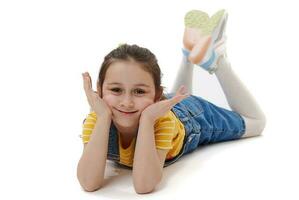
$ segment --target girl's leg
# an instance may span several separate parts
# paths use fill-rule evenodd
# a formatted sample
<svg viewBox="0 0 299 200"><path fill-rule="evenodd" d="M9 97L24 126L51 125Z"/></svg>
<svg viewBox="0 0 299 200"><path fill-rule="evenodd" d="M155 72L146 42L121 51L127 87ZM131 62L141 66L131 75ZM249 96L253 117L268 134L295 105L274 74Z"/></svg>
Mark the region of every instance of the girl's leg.
<svg viewBox="0 0 299 200"><path fill-rule="evenodd" d="M218 58L217 65L218 65L215 74L219 82L226 97L228 103L231 109L236 112L240 114L244 120L246 128L245 133L242 137L246 137L257 136L261 134L265 126L266 120L265 116L256 101L245 86L234 72L232 69L230 64L224 53L222 53L223 55ZM194 65L188 61L187 57L184 54L173 86L170 93L175 93L181 85L185 85L189 92L192 93L192 85L193 69Z"/></svg>
<svg viewBox="0 0 299 200"><path fill-rule="evenodd" d="M193 67L194 67L192 63L190 63L185 55L183 55L181 63L174 83L172 88L171 89L170 93L175 93L179 88L182 85L184 85L188 91L188 93L192 94L192 85L193 71Z"/></svg>
<svg viewBox="0 0 299 200"><path fill-rule="evenodd" d="M215 72L217 78L223 90L229 105L233 111L237 112L244 118L246 129L245 134L241 137L246 137L257 136L261 134L265 126L266 120L265 116L261 109L254 98L232 69L230 64L228 60L225 55L221 55L217 62L217 69Z"/></svg>
<svg viewBox="0 0 299 200"><path fill-rule="evenodd" d="M228 60L227 60L225 52L225 43L226 37L224 36L225 24L227 20L227 16L223 15L223 20L217 21L222 24L219 30L220 37L215 41L215 50L218 56L216 62L217 66L212 68L215 73L218 80L226 97L228 103L232 110L240 114L244 120L246 128L245 133L242 137L248 137L260 135L265 127L266 119L264 114L258 105L253 97L246 88L241 81L233 71ZM207 43L210 42L208 39L204 38L196 28L185 27L184 40L184 47L188 49L189 51L198 46L198 51L193 51L191 52L194 57L200 57L201 54L207 51L205 48ZM184 56L179 70L173 87L171 92L175 92L179 87L179 86L183 84L187 87L189 92L191 93L192 89L193 65L190 61L189 57ZM199 20L199 25L203 15L199 13L200 16L194 20Z"/></svg>

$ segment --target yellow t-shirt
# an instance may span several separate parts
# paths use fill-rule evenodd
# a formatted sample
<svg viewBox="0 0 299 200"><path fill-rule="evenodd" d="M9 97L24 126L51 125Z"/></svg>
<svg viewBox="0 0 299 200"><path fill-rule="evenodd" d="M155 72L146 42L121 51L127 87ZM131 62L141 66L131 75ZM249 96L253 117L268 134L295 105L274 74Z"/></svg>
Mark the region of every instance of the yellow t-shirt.
<svg viewBox="0 0 299 200"><path fill-rule="evenodd" d="M155 139L156 149L169 149L168 153L166 157L166 161L176 156L180 151L183 145L185 135L185 131L184 126L181 122L175 115L171 110L162 117L155 121L154 128ZM120 163L131 167L133 166L134 150L136 139L135 137L130 144L125 150L122 146L121 138L118 133L119 139L119 144ZM97 117L95 112L91 112L84 121L82 135L81 135L83 143L87 143L89 140L96 122Z"/></svg>

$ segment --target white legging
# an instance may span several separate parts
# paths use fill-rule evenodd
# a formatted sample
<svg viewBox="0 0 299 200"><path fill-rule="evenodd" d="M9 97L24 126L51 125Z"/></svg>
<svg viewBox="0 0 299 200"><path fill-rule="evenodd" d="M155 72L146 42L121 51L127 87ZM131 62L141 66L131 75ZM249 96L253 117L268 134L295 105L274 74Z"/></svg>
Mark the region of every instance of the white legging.
<svg viewBox="0 0 299 200"><path fill-rule="evenodd" d="M266 119L264 114L259 106L251 94L232 69L228 59L221 55L217 62L218 67L215 74L220 84L229 105L232 110L240 114L244 118L246 128L245 133L242 137L246 137L257 136L261 134L264 128L266 123ZM193 64L187 61L187 59L184 55L171 92L176 92L181 85L185 85L190 93L192 90Z"/></svg>

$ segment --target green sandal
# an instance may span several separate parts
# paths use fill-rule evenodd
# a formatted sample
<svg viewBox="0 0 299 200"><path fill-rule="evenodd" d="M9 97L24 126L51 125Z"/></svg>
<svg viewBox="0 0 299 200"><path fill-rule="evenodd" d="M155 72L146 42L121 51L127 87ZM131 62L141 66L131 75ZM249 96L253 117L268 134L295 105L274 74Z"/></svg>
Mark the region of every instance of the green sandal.
<svg viewBox="0 0 299 200"><path fill-rule="evenodd" d="M185 16L184 23L185 21L185 27L199 29L202 35L202 36L206 36L210 35L211 37L211 42L206 52L205 53L204 57L200 63L195 63L211 73L213 73L216 69L216 63L218 56L216 52L215 51L215 44L222 39L224 34L228 15L226 11L224 10L220 10L213 15L214 16L209 17L208 14L202 11L198 10L192 10L188 12L187 12ZM191 50L183 49L183 51L184 55L188 56Z"/></svg>

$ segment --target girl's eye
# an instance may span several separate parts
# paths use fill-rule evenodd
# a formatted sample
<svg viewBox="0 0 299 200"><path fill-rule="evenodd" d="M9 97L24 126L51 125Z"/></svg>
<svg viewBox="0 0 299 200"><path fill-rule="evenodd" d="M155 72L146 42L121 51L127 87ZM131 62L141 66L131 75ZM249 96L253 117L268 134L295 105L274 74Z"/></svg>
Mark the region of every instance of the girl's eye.
<svg viewBox="0 0 299 200"><path fill-rule="evenodd" d="M145 92L146 91L139 89L137 89L135 90L137 94L144 94Z"/></svg>
<svg viewBox="0 0 299 200"><path fill-rule="evenodd" d="M111 91L116 92L118 92L122 90L119 88L112 88Z"/></svg>
<svg viewBox="0 0 299 200"><path fill-rule="evenodd" d="M141 89L137 89L133 92L136 94L144 94L145 92L145 91ZM119 88L112 88L111 91L116 92L118 92L116 93L123 91Z"/></svg>

